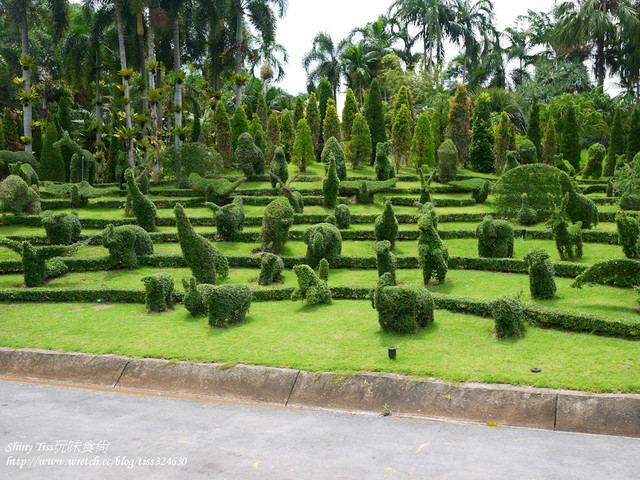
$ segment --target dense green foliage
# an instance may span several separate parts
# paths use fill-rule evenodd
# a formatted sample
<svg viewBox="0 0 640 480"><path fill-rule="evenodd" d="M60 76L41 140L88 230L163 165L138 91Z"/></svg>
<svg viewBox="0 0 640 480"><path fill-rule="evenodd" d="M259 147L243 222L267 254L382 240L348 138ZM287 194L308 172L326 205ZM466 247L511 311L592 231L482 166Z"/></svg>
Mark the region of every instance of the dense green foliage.
<svg viewBox="0 0 640 480"><path fill-rule="evenodd" d="M495 322L496 336L499 338L518 338L523 336L523 307L518 297L512 296L498 298L491 302L490 308L492 316Z"/></svg>
<svg viewBox="0 0 640 480"><path fill-rule="evenodd" d="M535 299L541 299L545 300L555 298L556 288L553 265L547 252L543 249L538 249L534 248L527 253L524 257L524 261L527 267L529 276L530 290L531 297Z"/></svg>
<svg viewBox="0 0 640 480"><path fill-rule="evenodd" d="M30 186L34 186L37 188L39 185L39 179L38 175L36 171L30 164L26 163L17 163L15 164L9 164L9 171L11 175L15 175L20 177Z"/></svg>
<svg viewBox="0 0 640 480"><path fill-rule="evenodd" d="M370 133L370 144L369 151L370 163L373 163L375 151L373 149L378 143L387 141L384 113L382 101L382 95L379 83L377 78L373 78L370 85L369 92L366 103L364 107L363 114ZM352 136L355 136L356 131L355 122L352 131ZM364 164L364 157L362 161Z"/></svg>
<svg viewBox="0 0 640 480"><path fill-rule="evenodd" d="M435 169L426 179L423 169L418 170L420 181L420 198L419 202L422 204L432 201L431 192L431 184L433 181L437 172Z"/></svg>
<svg viewBox="0 0 640 480"><path fill-rule="evenodd" d="M529 112L529 119L527 127L527 137L532 142L535 147L538 159L542 159L542 147L541 143L542 137L542 133L540 123L540 108L537 97L534 94L531 108Z"/></svg>
<svg viewBox="0 0 640 480"><path fill-rule="evenodd" d="M251 306L252 294L250 287L246 285L225 285L221 286L207 285L203 285L201 291L204 304L208 311L208 322L211 327L222 328L226 328L244 321Z"/></svg>
<svg viewBox="0 0 640 480"><path fill-rule="evenodd" d="M20 177L16 175L8 175L0 184L0 211L5 212L10 212L16 215L37 215L40 211L40 199L37 192L31 187Z"/></svg>
<svg viewBox="0 0 640 480"><path fill-rule="evenodd" d="M315 159L314 148L312 137L312 133L306 119L302 118L298 123L298 125L292 152L292 163L298 166L300 172L306 172L306 167L312 163Z"/></svg>
<svg viewBox="0 0 640 480"><path fill-rule="evenodd" d="M293 126L293 121L291 112L288 110L284 110L281 115L280 126L280 139L285 156L287 162L291 162L294 142L295 132Z"/></svg>
<svg viewBox="0 0 640 480"><path fill-rule="evenodd" d="M65 165L59 148L55 148L54 145L58 140L58 132L54 122L49 122L45 131L41 156L41 160L38 166L38 172L40 180L44 181L46 180L50 181L63 182L66 180L65 171Z"/></svg>
<svg viewBox="0 0 640 480"><path fill-rule="evenodd" d="M337 111L335 103L333 100L330 100L327 107L323 125L323 136L325 144L331 137L336 138L339 142L342 137L342 130L339 117Z"/></svg>
<svg viewBox="0 0 640 480"><path fill-rule="evenodd" d="M473 106L471 98L467 95L467 87L460 83L457 87L455 95L451 99L449 107L449 120L447 128L447 138L452 140L456 148L459 164L462 166L466 165L468 160L471 141L471 137L473 110ZM441 155L438 155L439 160Z"/></svg>
<svg viewBox="0 0 640 480"><path fill-rule="evenodd" d="M424 284L428 285L433 277L439 283L444 283L448 269L449 254L447 248L437 232L438 218L437 213L432 208L419 216L418 221L419 238L418 239L418 260L422 271Z"/></svg>
<svg viewBox="0 0 640 480"><path fill-rule="evenodd" d="M378 242L386 240L390 242L392 250L394 248L397 236L398 236L398 223L391 203L388 199L385 203L385 208L381 215L376 218L375 223L375 236L376 242Z"/></svg>
<svg viewBox="0 0 640 480"><path fill-rule="evenodd" d="M139 226L149 232L153 232L156 231L157 216L157 211L154 203L143 194L134 178L133 170L128 170L125 173L125 177L127 184L127 191L131 198L131 207L134 215Z"/></svg>
<svg viewBox="0 0 640 480"><path fill-rule="evenodd" d="M452 180L454 180L457 174L457 167L459 160L458 151L454 143L451 139L446 139L440 146L437 151L438 161L438 178L440 182L445 184Z"/></svg>
<svg viewBox="0 0 640 480"><path fill-rule="evenodd" d="M342 237L337 227L328 223L320 223L308 228L304 234L303 240L307 247L306 259L309 266L316 268L324 257L328 261L330 265L335 265L340 257L342 250Z"/></svg>
<svg viewBox="0 0 640 480"><path fill-rule="evenodd" d="M618 212L615 217L618 234L618 242L621 246L624 253L627 258L636 258L640 257L640 227L637 219L624 212Z"/></svg>
<svg viewBox="0 0 640 480"><path fill-rule="evenodd" d="M312 92L308 99L305 114L305 119L310 131L314 156L317 149L318 149L321 137L321 132L322 120L319 108L318 106L316 94ZM298 133L300 128L300 123L298 123Z"/></svg>
<svg viewBox="0 0 640 480"><path fill-rule="evenodd" d="M396 169L399 173L401 166L408 166L411 149L412 139L412 121L410 111L406 105L402 105L398 114L394 120L392 128L392 136L391 143L395 161Z"/></svg>
<svg viewBox="0 0 640 480"><path fill-rule="evenodd" d="M583 177L597 179L602 176L603 168L603 163L606 153L605 147L602 144L596 143L589 147L587 164L583 173Z"/></svg>
<svg viewBox="0 0 640 480"><path fill-rule="evenodd" d="M355 116L358 112L358 108L356 100L352 89L348 87L346 94L345 102L342 113L342 140L346 143L351 140L351 135L353 123Z"/></svg>
<svg viewBox="0 0 640 480"><path fill-rule="evenodd" d="M350 225L351 221L351 214L350 210L348 206L343 204L340 204L335 207L334 211L334 215L336 219L336 226L340 229L348 229Z"/></svg>
<svg viewBox="0 0 640 480"><path fill-rule="evenodd" d="M562 260L576 260L582 258L583 253L582 226L581 222L570 224L566 212L569 199L569 192L562 199L560 206L555 208L547 224L551 228L559 255Z"/></svg>
<svg viewBox="0 0 640 480"><path fill-rule="evenodd" d="M475 104L473 121L471 145L469 152L469 162L471 169L484 173L493 173L495 160L494 153L495 140L490 115L490 103L491 99L486 92L477 97Z"/></svg>
<svg viewBox="0 0 640 480"><path fill-rule="evenodd" d="M0 179L4 178L10 174L9 165L14 164L28 164L34 169L38 168L38 162L34 155L28 153L23 151L19 151L15 152L7 150L0 150Z"/></svg>
<svg viewBox="0 0 640 480"><path fill-rule="evenodd" d="M174 280L172 276L166 273L161 273L154 275L145 277L141 279L145 286L145 301L147 312L163 312L173 307L173 302Z"/></svg>
<svg viewBox="0 0 640 480"><path fill-rule="evenodd" d="M272 253L264 252L261 256L261 260L260 273L258 281L258 285L268 285L281 282L282 280L282 272L284 269L284 265L282 259L278 256Z"/></svg>
<svg viewBox="0 0 640 480"><path fill-rule="evenodd" d="M278 197L269 204L265 209L263 217L260 238L263 250L269 249L274 253L282 253L285 244L288 238L289 229L293 223L294 217L294 210L289 201L284 197Z"/></svg>
<svg viewBox="0 0 640 480"><path fill-rule="evenodd" d="M389 273L392 281L395 286L396 282L396 258L392 251L391 243L387 240L379 242L375 242L376 261L378 276L380 277L386 273Z"/></svg>
<svg viewBox="0 0 640 480"><path fill-rule="evenodd" d="M480 257L495 258L509 258L513 257L514 241L514 231L512 226L509 222L502 220L495 220L491 215L487 215L480 224L476 227L476 235L478 239L478 254Z"/></svg>
<svg viewBox="0 0 640 480"><path fill-rule="evenodd" d="M162 151L160 158L165 174L177 177L183 168L183 175L187 177L192 173L196 173L201 176L205 176L211 173L216 173L224 165L217 165L216 162L214 152L204 144L200 143L182 142L179 148L175 146L171 146Z"/></svg>
<svg viewBox="0 0 640 480"><path fill-rule="evenodd" d="M541 161L545 164L555 166L555 158L558 153L559 143L558 135L554 124L553 117L549 115L549 119L545 128L542 149L542 156Z"/></svg>
<svg viewBox="0 0 640 480"><path fill-rule="evenodd" d="M385 273L379 278L377 286L372 294L372 306L377 311L379 323L383 331L402 334L413 333L434 322L434 303L431 294L425 289L416 285L396 286L390 273Z"/></svg>
<svg viewBox="0 0 640 480"><path fill-rule="evenodd" d="M570 221L576 223L580 221L583 229L590 229L598 225L598 209L594 201L589 197L578 192L577 187L574 181L566 175L560 174L560 181L563 194L567 195L568 199L566 207L566 213Z"/></svg>
<svg viewBox="0 0 640 480"><path fill-rule="evenodd" d="M134 269L139 266L139 256L146 255L154 255L154 249L153 243L147 231L136 225L124 225L116 227L110 224L106 228L101 234L102 244L109 252L109 262L112 268L123 268Z"/></svg>
<svg viewBox="0 0 640 480"><path fill-rule="evenodd" d="M231 127L231 151L235 152L238 146L238 140L243 133L249 132L249 124L244 108L240 107L235 109L232 120Z"/></svg>
<svg viewBox="0 0 640 480"><path fill-rule="evenodd" d="M51 211L45 211L42 216L42 224L45 229L48 241L53 245L69 245L75 243L80 240L81 234L81 225L76 211L69 213L61 213L55 214Z"/></svg>
<svg viewBox="0 0 640 480"><path fill-rule="evenodd" d="M275 153L276 148L278 148L280 144L280 124L277 113L273 112L268 118L267 125L266 137L267 147L265 157L265 161L267 165L270 165L273 160Z"/></svg>
<svg viewBox="0 0 640 480"><path fill-rule="evenodd" d="M237 240L244 227L245 216L243 208L243 201L241 197L235 197L231 203L220 207L213 203L207 202L206 205L213 210L214 217L218 234L224 241L233 241Z"/></svg>
<svg viewBox="0 0 640 480"><path fill-rule="evenodd" d="M292 294L291 299L295 301L300 299L308 305L331 303L331 293L326 281L321 279L313 270L309 265L294 265L293 270L297 278L298 286Z"/></svg>
<svg viewBox="0 0 640 480"><path fill-rule="evenodd" d="M413 136L410 153L411 165L418 169L424 166L431 168L435 167L436 163L435 158L435 153L432 130L431 123L427 114L423 113L419 116Z"/></svg>
<svg viewBox="0 0 640 480"><path fill-rule="evenodd" d="M627 147L626 154L627 162L629 162L634 158L636 154L640 152L640 109L637 107L633 109L629 125L629 130L627 138Z"/></svg>
<svg viewBox="0 0 640 480"><path fill-rule="evenodd" d="M346 155L353 169L356 170L362 165L369 161L372 151L372 136L367 122L362 114L357 113L354 118L351 134L351 138L348 144Z"/></svg>
<svg viewBox="0 0 640 480"><path fill-rule="evenodd" d="M387 180L395 177L395 170L388 156L389 150L389 146L388 141L384 143L378 143L376 147L376 157L374 165L374 169L376 173L376 179L379 181Z"/></svg>
<svg viewBox="0 0 640 480"><path fill-rule="evenodd" d="M278 178L281 182L286 183L289 177L288 168L288 164L285 157L285 153L283 147L277 147L274 153L274 157L270 165L270 181L272 188L275 188L278 183Z"/></svg>
<svg viewBox="0 0 640 480"><path fill-rule="evenodd" d="M533 208L529 206L528 201L528 197L527 193L523 193L521 207L517 215L518 223L524 226L535 225L538 221L538 216L537 211Z"/></svg>
<svg viewBox="0 0 640 480"><path fill-rule="evenodd" d="M495 139L494 154L495 158L494 171L497 174L501 174L503 171L507 162L507 153L509 149L510 135L510 127L511 123L507 113L503 111L501 114L499 125L497 126Z"/></svg>
<svg viewBox="0 0 640 480"><path fill-rule="evenodd" d="M207 315L207 308L204 303L203 292L206 287L206 284L202 285L198 285L195 278L191 277L189 278L183 278L182 282L185 293L182 302L185 307L191 316Z"/></svg>
<svg viewBox="0 0 640 480"><path fill-rule="evenodd" d="M616 164L619 156L625 154L624 141L625 141L624 128L622 122L622 113L620 108L616 108L610 133L609 146L603 169L603 175L609 177L613 176L616 168Z"/></svg>
<svg viewBox="0 0 640 480"><path fill-rule="evenodd" d="M228 114L223 102L219 101L216 105L213 119L215 135L215 146L216 150L221 156L224 168L228 169L232 167L233 161L232 132Z"/></svg>
<svg viewBox="0 0 640 480"><path fill-rule="evenodd" d="M538 163L537 154L535 146L529 139L524 139L517 148L518 158L521 165Z"/></svg>
<svg viewBox="0 0 640 480"><path fill-rule="evenodd" d="M339 190L340 180L337 174L335 157L330 156L328 170L322 184L323 200L323 204L325 208L332 209L336 206Z"/></svg>
<svg viewBox="0 0 640 480"><path fill-rule="evenodd" d="M640 261L629 259L615 259L611 260L606 260L592 265L576 278L571 287L579 288L583 285L587 285L608 284L620 287L637 287L640 282Z"/></svg>
<svg viewBox="0 0 640 480"><path fill-rule="evenodd" d="M330 137L325 143L321 157L321 161L327 166L331 157L335 158L336 168L336 172L340 181L347 180L347 171L345 154L339 141L334 137Z"/></svg>
<svg viewBox="0 0 640 480"><path fill-rule="evenodd" d="M232 182L224 178L221 178L212 180L203 178L196 173L192 173L188 178L189 187L199 194L205 197L207 201L215 202L220 205L226 204L229 200L231 194L241 185L246 181L246 179L242 179Z"/></svg>
<svg viewBox="0 0 640 480"><path fill-rule="evenodd" d="M237 147L235 151L235 156L236 168L244 173L245 177L249 178L255 175L260 175L264 173L265 164L264 155L254 142L254 138L247 132L242 134L241 134L237 141Z"/></svg>
<svg viewBox="0 0 640 480"><path fill-rule="evenodd" d="M580 169L580 158L581 154L580 139L580 133L576 116L576 107L572 104L568 109L564 122L564 126L562 132L560 148L560 152L565 160L570 163L573 168L577 171Z"/></svg>

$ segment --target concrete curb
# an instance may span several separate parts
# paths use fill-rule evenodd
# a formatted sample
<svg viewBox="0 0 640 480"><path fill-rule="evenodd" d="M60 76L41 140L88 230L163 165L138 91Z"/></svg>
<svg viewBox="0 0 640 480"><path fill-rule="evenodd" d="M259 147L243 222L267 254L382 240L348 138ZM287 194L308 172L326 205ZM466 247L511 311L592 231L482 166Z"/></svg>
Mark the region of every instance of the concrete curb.
<svg viewBox="0 0 640 480"><path fill-rule="evenodd" d="M561 390L471 383L453 384L441 381L423 380L392 374L363 373L345 377L332 374L256 366L175 362L153 359L133 359L109 355L92 355L80 353L63 353L41 350L0 348L0 376L15 378L47 380L120 389L156 391L258 402L294 407L307 407L380 413L386 408L393 414L433 418L438 418L587 433L640 437L640 394L590 394Z"/></svg>

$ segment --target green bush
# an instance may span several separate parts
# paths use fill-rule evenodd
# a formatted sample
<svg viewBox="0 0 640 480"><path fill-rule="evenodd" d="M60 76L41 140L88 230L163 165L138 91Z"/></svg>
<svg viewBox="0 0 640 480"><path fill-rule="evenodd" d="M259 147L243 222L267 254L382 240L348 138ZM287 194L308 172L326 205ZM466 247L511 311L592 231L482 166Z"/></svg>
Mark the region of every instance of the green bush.
<svg viewBox="0 0 640 480"><path fill-rule="evenodd" d="M315 159L314 146L311 129L306 119L303 118L299 120L294 142L291 162L299 167L300 172L306 172L307 165L309 165L313 163Z"/></svg>
<svg viewBox="0 0 640 480"><path fill-rule="evenodd" d="M39 186L39 180L38 175L36 171L30 164L26 163L17 163L15 164L9 164L9 171L11 175L16 175L20 177L30 186Z"/></svg>
<svg viewBox="0 0 640 480"><path fill-rule="evenodd" d="M187 178L192 173L196 173L201 176L205 176L212 173L220 173L223 168L223 162L222 157L218 158L212 149L201 143L182 142L179 147L173 145L163 150L160 155L160 159L163 172L167 175L177 177L181 168L184 168L184 173Z"/></svg>
<svg viewBox="0 0 640 480"><path fill-rule="evenodd" d="M419 117L415 129L412 141L410 156L412 165L419 170L424 166L428 168L434 168L436 164L432 129L429 117L426 113L422 113Z"/></svg>
<svg viewBox="0 0 640 480"><path fill-rule="evenodd" d="M556 286L554 275L554 269L548 253L543 249L537 249L533 248L524 257L524 261L527 266L529 276L530 290L532 298L545 300L555 298Z"/></svg>
<svg viewBox="0 0 640 480"><path fill-rule="evenodd" d="M262 222L262 228L260 238L263 250L270 249L274 253L282 253L285 244L288 238L288 232L294 220L294 210L289 201L283 197L278 197L269 204L265 209Z"/></svg>
<svg viewBox="0 0 640 480"><path fill-rule="evenodd" d="M620 199L619 204L621 210L637 211L640 210L640 194L627 193L622 195Z"/></svg>
<svg viewBox="0 0 640 480"><path fill-rule="evenodd" d="M120 267L132 269L137 268L139 264L139 256L144 255L154 255L154 250L153 243L150 236L147 231L136 225L124 225L116 227L110 223L101 234L103 246L109 250L109 263L112 268L120 268Z"/></svg>
<svg viewBox="0 0 640 480"><path fill-rule="evenodd" d="M475 171L486 173L493 173L495 160L494 152L495 138L491 121L490 97L488 93L482 93L476 99L473 119L472 136L472 140L469 152L469 163L471 168Z"/></svg>
<svg viewBox="0 0 640 480"><path fill-rule="evenodd" d="M148 312L162 312L173 307L173 301L174 281L172 275L165 273L160 273L155 275L144 277L140 280L145 284L145 303Z"/></svg>
<svg viewBox="0 0 640 480"><path fill-rule="evenodd" d="M18 151L0 150L0 179L4 178L10 174L9 167L10 164L28 164L35 169L38 168L38 162L34 155L23 151Z"/></svg>
<svg viewBox="0 0 640 480"><path fill-rule="evenodd" d="M542 149L541 145L542 137L542 131L540 125L540 109L537 98L534 94L531 108L529 114L529 121L527 127L527 137L534 145L536 149L538 161L542 161Z"/></svg>
<svg viewBox="0 0 640 480"><path fill-rule="evenodd" d="M512 225L508 222L503 220L494 220L491 215L487 215L481 223L476 227L476 233L478 240L478 253L480 257L493 258L513 257L514 243L514 233Z"/></svg>
<svg viewBox="0 0 640 480"><path fill-rule="evenodd" d="M519 161L522 165L529 164L533 164L538 163L537 152L536 148L532 141L528 139L524 139L517 148L518 157Z"/></svg>
<svg viewBox="0 0 640 480"><path fill-rule="evenodd" d="M15 175L10 175L0 183L0 211L5 212L10 212L16 215L37 215L40 211L40 199L37 193L33 188L29 187L25 181L20 177Z"/></svg>
<svg viewBox="0 0 640 480"><path fill-rule="evenodd" d="M486 180L479 189L472 191L471 195L476 204L480 204L484 203L487 199L491 189L491 181Z"/></svg>
<svg viewBox="0 0 640 480"><path fill-rule="evenodd" d="M506 155L507 159L505 167L503 171L503 173L505 173L510 170L514 169L520 166L521 165L518 159L518 155L517 151L511 151L511 150L506 152Z"/></svg>
<svg viewBox="0 0 640 480"><path fill-rule="evenodd" d="M304 209L304 201L303 197L301 193L295 190L291 190L287 188L283 192L285 197L289 202L293 209L295 214L302 214Z"/></svg>
<svg viewBox="0 0 640 480"><path fill-rule="evenodd" d="M150 200L142 193L135 180L132 169L125 172L125 177L127 184L128 195L131 195L131 206L139 226L140 226L150 233L156 231L157 211L154 203Z"/></svg>
<svg viewBox="0 0 640 480"><path fill-rule="evenodd" d="M430 293L425 289L416 285L410 285L396 286L390 273L385 273L379 278L377 286L372 293L372 306L377 311L379 323L383 331L402 334L413 333L434 322L434 302Z"/></svg>
<svg viewBox="0 0 640 480"><path fill-rule="evenodd" d="M621 246L624 253L627 258L638 258L640 255L640 227L637 219L623 212L618 212L615 217L619 239L618 242Z"/></svg>
<svg viewBox="0 0 640 480"><path fill-rule="evenodd" d="M361 113L356 113L353 122L351 133L351 139L348 144L346 155L351 164L353 169L356 170L360 168L361 164L366 164L372 156L372 136L367 122ZM383 142L386 138L382 140Z"/></svg>
<svg viewBox="0 0 640 480"><path fill-rule="evenodd" d="M621 287L634 287L640 285L640 261L629 259L614 259L612 260L606 260L592 265L575 279L571 286L573 287L580 288L584 285L611 285Z"/></svg>
<svg viewBox="0 0 640 480"><path fill-rule="evenodd" d="M207 308L204 302L203 295L203 285L198 285L195 278L192 277L188 279L183 278L182 283L185 290L185 294L183 300L183 304L192 317L193 316L207 315Z"/></svg>
<svg viewBox="0 0 640 480"><path fill-rule="evenodd" d="M240 107L235 109L232 119L231 126L231 147L233 152L235 152L238 145L238 140L241 135L249 131L249 124L244 108Z"/></svg>
<svg viewBox="0 0 640 480"><path fill-rule="evenodd" d="M603 159L604 160L606 154L606 150L604 146L599 143L595 143L589 147L588 152L588 157L587 164L583 173L583 178L590 178L597 179L602 176Z"/></svg>
<svg viewBox="0 0 640 480"><path fill-rule="evenodd" d="M235 151L235 160L236 168L244 173L245 177L249 178L255 175L261 175L264 173L265 165L264 155L260 149L255 144L253 139L249 133L247 132L241 134L237 141L237 147Z"/></svg>
<svg viewBox="0 0 640 480"><path fill-rule="evenodd" d="M198 283L216 284L217 276L226 277L229 272L229 266L226 256L222 253L212 244L203 237L195 232L188 219L181 204L177 203L174 209L177 224L178 238L185 261L191 270Z"/></svg>
<svg viewBox="0 0 640 480"><path fill-rule="evenodd" d="M51 211L45 211L42 217L42 224L45 229L49 243L53 245L70 245L80 240L81 234L81 225L76 211L69 213L63 213L55 214Z"/></svg>
<svg viewBox="0 0 640 480"><path fill-rule="evenodd" d="M418 171L421 185L420 188L420 198L419 202L422 204L432 201L431 192L431 184L435 177L437 172L435 169L426 179L422 168L419 168Z"/></svg>
<svg viewBox="0 0 640 480"><path fill-rule="evenodd" d="M241 197L236 197L230 204L220 207L213 203L207 202L206 205L214 211L214 218L217 228L218 234L224 241L234 241L238 240L239 234L243 231L245 218L243 207L243 201Z"/></svg>
<svg viewBox="0 0 640 480"><path fill-rule="evenodd" d="M223 178L212 180L203 178L195 173L189 174L188 182L190 187L197 193L205 197L207 201L213 202L219 205L224 205L228 202L232 193L242 184L247 180L245 179L241 179L233 183L228 180Z"/></svg>
<svg viewBox="0 0 640 480"><path fill-rule="evenodd" d="M390 273L394 286L396 282L396 259L391 250L392 250L391 243L387 240L375 243L376 259L377 268L379 277L386 273Z"/></svg>
<svg viewBox="0 0 640 480"><path fill-rule="evenodd" d="M260 175L264 173L264 166L266 165L266 161L264 158L266 154L267 147L267 143L265 135L262 128L258 128L255 133L253 138L255 146L259 149L263 156L263 160L255 165L256 171L255 170L256 175Z"/></svg>
<svg viewBox="0 0 640 480"><path fill-rule="evenodd" d="M335 265L340 257L342 249L342 237L337 227L327 223L321 223L308 228L305 232L303 239L307 247L306 261L313 268L317 267L321 260L325 258L331 265Z"/></svg>
<svg viewBox="0 0 640 480"><path fill-rule="evenodd" d="M385 208L382 214L376 218L375 225L375 232L376 242L387 240L391 243L391 248L394 248L396 239L398 234L398 222L395 216L391 202L388 199L385 203Z"/></svg>
<svg viewBox="0 0 640 480"><path fill-rule="evenodd" d="M70 196L70 200L72 208L83 208L89 203L89 198L84 194L82 192L76 184L73 184Z"/></svg>
<svg viewBox="0 0 640 480"><path fill-rule="evenodd" d="M384 113L384 109L382 101L382 94L378 79L374 77L370 84L369 91L363 110L364 119L366 120L367 130L370 131L370 138L369 142L372 147L379 143L387 141ZM370 147L369 152L369 163L372 163L374 159ZM356 134L356 129L355 124L352 128L352 139ZM362 161L365 162L364 158Z"/></svg>
<svg viewBox="0 0 640 480"><path fill-rule="evenodd" d="M333 155L336 163L336 170L339 180L343 181L347 179L347 172L345 154L339 141L334 137L330 137L326 142L323 149L321 157L322 162L328 167L330 157Z"/></svg>
<svg viewBox="0 0 640 480"><path fill-rule="evenodd" d="M570 224L568 220L566 211L569 198L568 192L562 199L559 208L555 208L553 213L547 224L551 228L559 255L562 260L574 260L582 258L583 253L582 234L582 226L581 222Z"/></svg>
<svg viewBox="0 0 640 480"><path fill-rule="evenodd" d="M322 304L331 302L331 293L326 281L322 280L313 270L309 265L302 264L294 266L293 270L297 278L298 286L291 295L292 301L301 300L309 305Z"/></svg>
<svg viewBox="0 0 640 480"><path fill-rule="evenodd" d="M538 216L536 210L532 208L528 205L528 197L526 193L523 193L521 207L518 213L517 217L520 224L526 226L535 225L538 221Z"/></svg>
<svg viewBox="0 0 640 480"><path fill-rule="evenodd" d="M568 109L567 114L564 120L564 126L561 138L560 152L565 160L572 166L575 171L580 170L580 161L581 153L579 128L577 124L576 113L576 107L572 105Z"/></svg>
<svg viewBox="0 0 640 480"><path fill-rule="evenodd" d="M204 303L208 311L208 322L211 327L221 328L225 328L244 321L251 305L252 297L251 289L246 285L227 285L221 286L207 285L203 285L201 290Z"/></svg>
<svg viewBox="0 0 640 480"><path fill-rule="evenodd" d="M440 146L437 151L438 161L438 177L440 182L445 184L452 180L454 180L457 174L458 154L455 144L450 139L446 139Z"/></svg>
<svg viewBox="0 0 640 480"><path fill-rule="evenodd" d="M258 285L268 285L282 282L282 272L284 268L284 264L281 258L275 254L264 252L261 257L260 275L258 281Z"/></svg>
<svg viewBox="0 0 640 480"><path fill-rule="evenodd" d="M347 144L351 139L351 134L353 123L354 118L358 110L358 106L352 89L348 87L346 94L345 102L342 113L342 140Z"/></svg>
<svg viewBox="0 0 640 480"><path fill-rule="evenodd" d="M328 214L324 222L332 225L337 226L337 220L334 214L330 214L329 216Z"/></svg>
<svg viewBox="0 0 640 480"><path fill-rule="evenodd" d="M576 223L580 221L583 229L590 229L598 225L598 210L596 204L588 197L578 192L578 188L573 180L567 176L560 174L560 181L563 195L568 195L568 199L566 207L566 213L570 221Z"/></svg>
<svg viewBox="0 0 640 480"><path fill-rule="evenodd" d="M343 204L339 204L334 208L334 213L336 220L336 226L342 230L349 229L351 220L351 214L350 210L348 206Z"/></svg>
<svg viewBox="0 0 640 480"><path fill-rule="evenodd" d="M505 296L493 300L490 305L491 315L494 319L495 323L496 335L499 338L519 338L523 336L523 307L518 297L512 296Z"/></svg>
<svg viewBox="0 0 640 480"><path fill-rule="evenodd" d="M374 168L376 173L376 177L378 181L382 181L387 180L395 177L395 170L388 157L389 147L388 141L384 143L378 143L376 147L376 154Z"/></svg>
<svg viewBox="0 0 640 480"><path fill-rule="evenodd" d="M47 181L65 182L66 178L65 169L65 163L59 148L55 148L54 145L58 140L58 131L54 122L48 122L44 135L42 152L40 158L42 159L38 165L38 171L40 180Z"/></svg>
<svg viewBox="0 0 640 480"><path fill-rule="evenodd" d="M331 155L329 162L329 167L322 184L323 196L323 205L325 208L332 209L336 206L340 184L340 180L337 174L335 158Z"/></svg>
<svg viewBox="0 0 640 480"><path fill-rule="evenodd" d="M419 238L418 239L418 260L423 273L423 281L425 285L429 284L432 277L436 279L438 283L443 283L446 278L449 257L447 248L437 232L437 213L432 209L420 215L418 221Z"/></svg>
<svg viewBox="0 0 640 480"><path fill-rule="evenodd" d="M468 160L471 141L472 122L473 110L473 103L467 92L466 86L462 84L458 84L455 94L450 100L449 111L449 119L447 129L447 138L452 140L456 148L456 156L459 160L461 166L465 166Z"/></svg>
<svg viewBox="0 0 640 480"><path fill-rule="evenodd" d="M288 164L285 157L285 153L283 147L276 147L274 154L274 157L270 165L270 180L272 188L276 187L278 183L278 178L284 183L286 183L288 179L289 175L288 170ZM274 174L276 178L274 178Z"/></svg>
<svg viewBox="0 0 640 480"><path fill-rule="evenodd" d="M613 176L616 168L616 164L619 156L623 156L625 153L624 145L625 139L624 128L621 113L621 108L616 108L609 137L609 146L606 159L604 163L603 175L607 177Z"/></svg>

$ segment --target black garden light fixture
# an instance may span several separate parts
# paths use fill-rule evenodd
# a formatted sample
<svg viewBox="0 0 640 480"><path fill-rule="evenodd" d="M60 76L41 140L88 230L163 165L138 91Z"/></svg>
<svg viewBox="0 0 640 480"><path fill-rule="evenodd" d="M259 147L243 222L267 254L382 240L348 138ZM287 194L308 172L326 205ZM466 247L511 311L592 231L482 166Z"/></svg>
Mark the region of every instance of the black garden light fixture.
<svg viewBox="0 0 640 480"><path fill-rule="evenodd" d="M388 355L390 359L394 360L396 357L397 351L397 347L387 347L388 351Z"/></svg>

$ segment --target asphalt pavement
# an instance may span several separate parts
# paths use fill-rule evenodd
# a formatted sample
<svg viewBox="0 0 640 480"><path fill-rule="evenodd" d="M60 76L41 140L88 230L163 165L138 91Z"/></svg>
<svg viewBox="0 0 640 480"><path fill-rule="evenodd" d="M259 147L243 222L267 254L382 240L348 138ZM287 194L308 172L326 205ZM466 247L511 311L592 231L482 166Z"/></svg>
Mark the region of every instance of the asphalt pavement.
<svg viewBox="0 0 640 480"><path fill-rule="evenodd" d="M122 393L91 388L85 389L16 381L0 381L0 478L15 479L232 479L394 479L398 478L439 479L640 479L640 439L528 429L496 427L420 420L377 415L360 415L225 402L167 395Z"/></svg>

